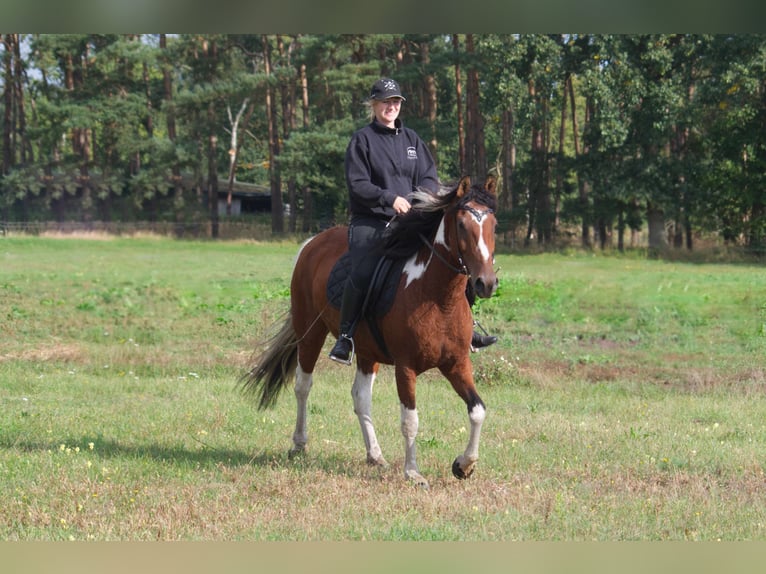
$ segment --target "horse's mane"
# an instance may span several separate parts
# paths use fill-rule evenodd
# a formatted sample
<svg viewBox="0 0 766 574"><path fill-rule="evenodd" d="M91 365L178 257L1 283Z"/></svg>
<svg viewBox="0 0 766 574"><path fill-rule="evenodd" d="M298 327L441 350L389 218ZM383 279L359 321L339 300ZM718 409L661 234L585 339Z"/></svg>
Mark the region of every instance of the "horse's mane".
<svg viewBox="0 0 766 574"><path fill-rule="evenodd" d="M458 185L449 188L442 185L436 193L420 188L413 195L411 199L411 208L408 213L397 218L396 225L382 247L382 255L394 259L411 257L422 247L422 237L432 240L440 224L444 214L452 205L458 190ZM493 210L497 209L495 196L487 191L480 185L473 184L466 194L460 200L457 206L462 206L471 201L475 201Z"/></svg>

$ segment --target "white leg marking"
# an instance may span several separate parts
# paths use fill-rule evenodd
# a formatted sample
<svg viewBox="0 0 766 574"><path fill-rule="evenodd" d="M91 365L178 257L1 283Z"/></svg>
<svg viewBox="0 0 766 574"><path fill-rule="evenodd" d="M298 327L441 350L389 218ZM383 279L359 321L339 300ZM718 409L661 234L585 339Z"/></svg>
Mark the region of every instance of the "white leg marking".
<svg viewBox="0 0 766 574"><path fill-rule="evenodd" d="M485 408L480 404L476 404L469 413L469 418L471 430L470 431L469 441L465 451L464 456L469 462L475 462L478 458L479 443L481 428L486 416Z"/></svg>
<svg viewBox="0 0 766 574"><path fill-rule="evenodd" d="M359 369L357 369L353 385L351 390L354 406L354 411L358 417L366 449L368 463L378 465L385 465L386 462L383 457L376 435L373 424L371 415L372 405L372 394L375 377L375 373L365 374Z"/></svg>
<svg viewBox="0 0 766 574"><path fill-rule="evenodd" d="M401 430L404 438L405 446L405 455L404 472L405 478L413 481L417 484L428 488L428 483L420 473L416 461L416 438L418 431L419 421L417 409L408 409L404 405L400 405L401 419Z"/></svg>
<svg viewBox="0 0 766 574"><path fill-rule="evenodd" d="M476 404L469 413L469 418L471 430L467 446L463 454L457 457L455 463L464 474L458 478L465 478L470 476L478 459L479 439L482 425L486 415L485 409L480 404Z"/></svg>
<svg viewBox="0 0 766 574"><path fill-rule="evenodd" d="M295 392L297 407L296 426L293 434L294 452L299 452L304 449L308 439L307 426L307 399L313 383L313 378L311 373L305 373L299 364L296 373Z"/></svg>

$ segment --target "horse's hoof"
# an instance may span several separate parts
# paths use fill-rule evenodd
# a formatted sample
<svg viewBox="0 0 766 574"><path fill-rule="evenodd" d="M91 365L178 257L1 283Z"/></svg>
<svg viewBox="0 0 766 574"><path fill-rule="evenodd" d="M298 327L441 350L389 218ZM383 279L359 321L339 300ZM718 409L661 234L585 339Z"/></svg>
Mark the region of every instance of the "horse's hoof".
<svg viewBox="0 0 766 574"><path fill-rule="evenodd" d="M382 457L374 458L368 455L367 460L367 464L374 467L385 468L389 466L386 460Z"/></svg>
<svg viewBox="0 0 766 574"><path fill-rule="evenodd" d="M302 455L305 451L305 447L294 447L288 451L288 460L292 460L296 457Z"/></svg>
<svg viewBox="0 0 766 574"><path fill-rule="evenodd" d="M428 482L420 473L416 472L406 472L406 478L416 486L420 487L424 490L429 490L430 486Z"/></svg>
<svg viewBox="0 0 766 574"><path fill-rule="evenodd" d="M462 468L459 462L459 458L456 458L452 465L452 472L454 476L458 479L463 480L468 478L472 475L475 468L475 463L469 466L466 471Z"/></svg>

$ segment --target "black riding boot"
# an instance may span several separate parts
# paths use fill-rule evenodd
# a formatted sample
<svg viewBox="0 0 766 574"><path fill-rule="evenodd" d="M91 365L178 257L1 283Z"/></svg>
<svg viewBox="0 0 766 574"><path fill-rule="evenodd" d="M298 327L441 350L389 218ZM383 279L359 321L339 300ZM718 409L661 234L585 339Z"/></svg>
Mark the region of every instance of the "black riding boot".
<svg viewBox="0 0 766 574"><path fill-rule="evenodd" d="M471 346L471 350L475 352L479 349L489 346L497 342L497 337L488 334L484 328L478 322L474 320L474 326L478 325L484 333L483 335L474 330L472 336Z"/></svg>
<svg viewBox="0 0 766 574"><path fill-rule="evenodd" d="M475 352L479 349L489 346L497 342L497 337L489 335L485 329L474 319L474 326L478 325L484 333L483 335L474 330L472 335L471 346L471 350ZM469 307L473 307L476 299L476 295L470 280L466 286L466 297L469 303Z"/></svg>
<svg viewBox="0 0 766 574"><path fill-rule="evenodd" d="M345 284L341 305L339 331L340 334L328 357L337 362L348 365L351 364L354 351L353 335L358 321L358 317L366 295L365 291L357 289L349 278Z"/></svg>
<svg viewBox="0 0 766 574"><path fill-rule="evenodd" d="M482 335L474 331L472 335L471 347L474 351L480 348L484 348L493 344L497 341L497 337L489 335Z"/></svg>

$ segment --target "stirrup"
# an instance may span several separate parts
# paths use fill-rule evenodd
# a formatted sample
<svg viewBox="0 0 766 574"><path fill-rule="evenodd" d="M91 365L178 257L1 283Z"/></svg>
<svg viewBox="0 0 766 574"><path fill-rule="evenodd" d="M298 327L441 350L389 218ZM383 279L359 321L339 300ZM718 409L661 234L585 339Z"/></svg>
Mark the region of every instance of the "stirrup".
<svg viewBox="0 0 766 574"><path fill-rule="evenodd" d="M345 334L340 334L336 343L329 355L329 358L334 361L346 365L350 365L352 362L355 350L353 338ZM342 340L346 340L350 345L350 347L347 358L342 357L344 356L334 354L335 348L336 347L344 341Z"/></svg>

